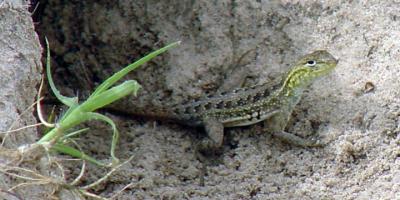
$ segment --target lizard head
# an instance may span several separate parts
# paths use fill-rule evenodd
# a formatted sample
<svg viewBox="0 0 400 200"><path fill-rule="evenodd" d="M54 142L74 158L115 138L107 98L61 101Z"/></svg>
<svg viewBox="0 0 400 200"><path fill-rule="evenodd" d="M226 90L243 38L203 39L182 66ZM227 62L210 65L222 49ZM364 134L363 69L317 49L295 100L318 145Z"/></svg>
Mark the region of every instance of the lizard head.
<svg viewBox="0 0 400 200"><path fill-rule="evenodd" d="M324 50L318 50L304 56L299 60L289 72L285 80L285 85L289 88L296 88L300 87L303 88L309 85L317 78L325 75L332 71L336 67L338 60L333 57L330 53Z"/></svg>

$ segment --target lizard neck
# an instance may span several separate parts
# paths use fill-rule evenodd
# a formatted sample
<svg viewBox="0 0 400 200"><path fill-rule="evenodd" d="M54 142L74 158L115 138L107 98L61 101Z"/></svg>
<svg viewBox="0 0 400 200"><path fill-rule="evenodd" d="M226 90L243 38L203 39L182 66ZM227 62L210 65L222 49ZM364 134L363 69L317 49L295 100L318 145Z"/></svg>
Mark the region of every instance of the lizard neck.
<svg viewBox="0 0 400 200"><path fill-rule="evenodd" d="M282 101L285 102L283 105L288 105L289 109L293 109L295 105L299 102L303 93L306 88L310 85L311 81L306 78L304 78L307 73L307 72L302 70L298 70L289 74L285 80L284 80L281 87L278 91L277 97Z"/></svg>

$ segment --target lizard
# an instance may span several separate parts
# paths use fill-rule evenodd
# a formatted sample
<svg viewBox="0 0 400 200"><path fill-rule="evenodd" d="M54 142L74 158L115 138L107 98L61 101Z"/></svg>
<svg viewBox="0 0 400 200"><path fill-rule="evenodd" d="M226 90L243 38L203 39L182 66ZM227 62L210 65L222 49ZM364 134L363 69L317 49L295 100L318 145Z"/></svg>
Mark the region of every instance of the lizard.
<svg viewBox="0 0 400 200"><path fill-rule="evenodd" d="M160 109L134 112L134 115L165 119L191 126L199 126L204 128L208 136L197 145L197 150L205 150L222 147L224 134L224 128L247 126L261 122L265 122L267 131L287 142L299 146L306 147L319 146L323 145L318 141L304 139L291 133L286 132L285 128L295 107L299 102L305 89L317 79L328 74L336 67L338 60L325 50L317 50L300 58L297 62L295 62L283 78L280 84L272 86L268 83L265 83L243 88L239 88L229 92L202 98L193 102L166 106Z"/></svg>

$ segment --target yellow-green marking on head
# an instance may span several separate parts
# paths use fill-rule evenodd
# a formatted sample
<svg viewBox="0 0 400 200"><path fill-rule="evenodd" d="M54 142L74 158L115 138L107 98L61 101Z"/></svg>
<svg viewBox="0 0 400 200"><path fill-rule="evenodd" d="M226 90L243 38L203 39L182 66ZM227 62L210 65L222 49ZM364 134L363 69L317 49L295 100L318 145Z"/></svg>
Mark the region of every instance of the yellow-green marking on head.
<svg viewBox="0 0 400 200"><path fill-rule="evenodd" d="M297 62L288 74L282 87L289 90L298 89L303 89L309 85L317 78L325 75L332 71L336 66L339 61L335 58L328 52L324 50L318 50L304 56Z"/></svg>

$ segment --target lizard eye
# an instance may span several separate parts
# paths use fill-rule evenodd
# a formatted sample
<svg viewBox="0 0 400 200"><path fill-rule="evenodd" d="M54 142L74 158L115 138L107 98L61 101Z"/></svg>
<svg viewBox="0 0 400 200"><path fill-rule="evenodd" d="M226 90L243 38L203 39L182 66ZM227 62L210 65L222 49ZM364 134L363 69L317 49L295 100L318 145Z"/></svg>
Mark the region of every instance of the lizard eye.
<svg viewBox="0 0 400 200"><path fill-rule="evenodd" d="M309 60L308 62L307 60L306 66L311 66L311 67L316 65L316 61L314 60Z"/></svg>

